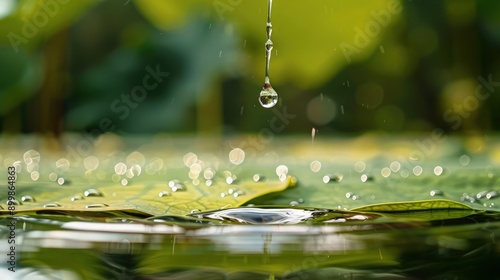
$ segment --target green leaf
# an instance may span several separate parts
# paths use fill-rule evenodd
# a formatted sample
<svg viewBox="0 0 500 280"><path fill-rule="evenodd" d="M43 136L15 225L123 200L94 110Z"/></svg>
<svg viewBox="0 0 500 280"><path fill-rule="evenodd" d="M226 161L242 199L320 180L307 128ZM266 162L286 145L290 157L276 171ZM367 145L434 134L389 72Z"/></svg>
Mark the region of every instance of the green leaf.
<svg viewBox="0 0 500 280"><path fill-rule="evenodd" d="M46 213L69 214L88 216L114 216L113 211L119 215L124 213L132 215L146 216L163 215L185 215L194 210L199 211L232 207L237 207L256 197L275 192L282 191L295 184L291 177L284 182L261 182L245 181L238 184L230 185L223 183L216 183L208 187L202 184L196 186L189 182L182 182L184 190L174 192L166 183L154 182L132 184L128 186L117 184L105 183L93 188L83 183L70 183L65 186L41 184L18 184L16 197L20 198L29 195L35 198L36 202L25 202L21 205L16 206L16 213L21 214L36 212L40 214ZM0 210L0 214L9 214L6 204L3 210ZM86 195L86 191L99 194L95 196ZM51 203L54 207L48 207ZM160 196L163 191L164 195Z"/></svg>
<svg viewBox="0 0 500 280"><path fill-rule="evenodd" d="M380 212L399 212L422 211L445 210L470 210L474 209L465 204L454 201L441 199L436 199L434 200L411 201L403 202L383 203L379 204L375 204L353 208L352 211Z"/></svg>

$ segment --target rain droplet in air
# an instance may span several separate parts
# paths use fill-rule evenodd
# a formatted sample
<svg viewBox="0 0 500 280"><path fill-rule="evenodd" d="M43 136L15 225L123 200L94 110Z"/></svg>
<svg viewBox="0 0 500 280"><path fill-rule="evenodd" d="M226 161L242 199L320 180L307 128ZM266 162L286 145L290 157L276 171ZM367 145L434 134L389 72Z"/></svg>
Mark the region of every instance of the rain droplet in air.
<svg viewBox="0 0 500 280"><path fill-rule="evenodd" d="M268 17L266 26L267 40L265 44L266 55L265 72L265 80L264 85L259 97L259 101L261 105L265 108L272 108L277 104L278 100L278 95L271 85L269 76L269 72L271 56L272 51L273 47L273 43L271 39L272 31L271 15L272 7L272 0L268 0Z"/></svg>

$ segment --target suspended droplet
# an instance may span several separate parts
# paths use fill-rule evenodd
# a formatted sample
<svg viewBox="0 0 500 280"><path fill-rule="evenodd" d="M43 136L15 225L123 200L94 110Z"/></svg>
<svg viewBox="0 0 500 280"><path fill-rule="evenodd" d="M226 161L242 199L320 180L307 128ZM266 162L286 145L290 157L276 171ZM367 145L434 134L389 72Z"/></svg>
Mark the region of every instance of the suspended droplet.
<svg viewBox="0 0 500 280"><path fill-rule="evenodd" d="M84 194L85 197L100 197L104 195L99 191L95 189L89 189L85 191Z"/></svg>
<svg viewBox="0 0 500 280"><path fill-rule="evenodd" d="M34 202L36 201L34 197L29 195L24 195L26 196L22 196L21 200L24 202Z"/></svg>
<svg viewBox="0 0 500 280"><path fill-rule="evenodd" d="M263 108L271 108L275 106L277 104L278 100L278 95L276 91L274 90L270 84L265 84L261 92L260 91L259 101Z"/></svg>

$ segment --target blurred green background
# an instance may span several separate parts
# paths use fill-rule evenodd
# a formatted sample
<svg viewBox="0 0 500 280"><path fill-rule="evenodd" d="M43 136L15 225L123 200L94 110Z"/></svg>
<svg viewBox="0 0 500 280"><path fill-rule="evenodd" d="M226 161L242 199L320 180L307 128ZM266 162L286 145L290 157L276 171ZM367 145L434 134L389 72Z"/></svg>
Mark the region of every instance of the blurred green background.
<svg viewBox="0 0 500 280"><path fill-rule="evenodd" d="M257 101L264 79L264 52L267 0L0 0L0 128L3 133L39 133L58 136L65 132L115 132L121 135L159 133L190 133L208 135L256 132L271 125L271 119L278 117L279 132L286 134L309 134L313 127L321 133L359 133L370 131L397 133L415 131L424 133L439 127L447 132L483 134L500 129L500 111L496 108L500 103L500 2L493 0L410 1L380 0L367 1L357 0L275 0L273 13L274 45L270 80L281 98L275 109L263 109Z"/></svg>

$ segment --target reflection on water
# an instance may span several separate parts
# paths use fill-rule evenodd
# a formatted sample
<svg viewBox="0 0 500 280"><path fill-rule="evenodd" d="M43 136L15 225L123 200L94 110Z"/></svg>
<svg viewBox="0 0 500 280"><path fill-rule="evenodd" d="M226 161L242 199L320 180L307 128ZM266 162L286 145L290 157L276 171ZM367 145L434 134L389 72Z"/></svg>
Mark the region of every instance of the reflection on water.
<svg viewBox="0 0 500 280"><path fill-rule="evenodd" d="M146 219L136 218L109 218L106 222L96 218L50 215L16 216L16 237L17 271L2 279L422 279L434 275L433 279L485 279L494 274L493 268L500 260L500 245L494 241L500 230L500 218L498 214L484 212L448 211L444 218L429 219L427 211L411 218L394 215L368 214L318 209L251 207L196 213L188 217L160 216ZM9 218L0 220L0 260L5 269Z"/></svg>

